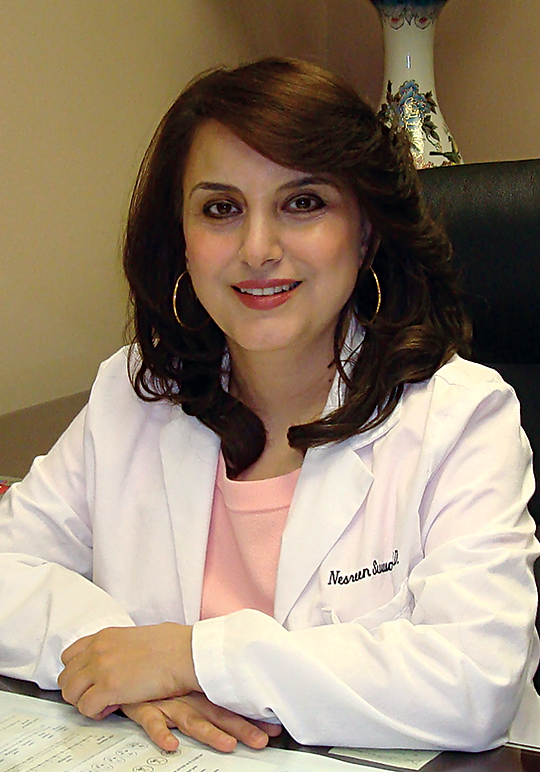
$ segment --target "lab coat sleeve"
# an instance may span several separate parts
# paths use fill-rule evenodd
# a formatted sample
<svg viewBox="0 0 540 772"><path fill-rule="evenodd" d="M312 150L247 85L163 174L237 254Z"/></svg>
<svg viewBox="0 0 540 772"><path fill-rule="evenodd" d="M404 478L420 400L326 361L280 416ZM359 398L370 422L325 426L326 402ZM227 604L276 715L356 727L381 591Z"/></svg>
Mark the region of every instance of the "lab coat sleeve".
<svg viewBox="0 0 540 772"><path fill-rule="evenodd" d="M519 426L519 406L512 392L505 387L457 403L448 410L445 420L431 426L426 442L433 442L432 468L420 505L424 557L413 567L401 591L408 600L398 618L385 619L384 608L351 621L290 631L259 611L245 610L195 624L193 646L196 673L203 689L212 701L251 718L279 720L301 743L372 747L481 750L504 743L525 686L537 662L535 629L536 591L531 567L537 554L532 521L525 508L533 489L529 446Z"/></svg>
<svg viewBox="0 0 540 772"><path fill-rule="evenodd" d="M56 689L58 675L63 668L60 658L62 651L77 639L109 626L126 626L134 624L126 611L110 596L91 582L92 568L92 534L87 505L87 486L91 484L91 450L85 447L85 411L83 411L47 455L36 459L29 474L22 483L13 486L0 503L0 672L5 675L37 682L43 688Z"/></svg>

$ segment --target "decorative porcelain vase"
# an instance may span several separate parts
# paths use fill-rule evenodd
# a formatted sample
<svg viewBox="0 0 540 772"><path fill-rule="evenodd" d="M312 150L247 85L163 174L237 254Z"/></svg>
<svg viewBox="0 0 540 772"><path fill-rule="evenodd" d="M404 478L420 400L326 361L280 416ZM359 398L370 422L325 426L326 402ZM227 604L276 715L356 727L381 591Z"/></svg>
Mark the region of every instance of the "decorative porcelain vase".
<svg viewBox="0 0 540 772"><path fill-rule="evenodd" d="M416 167L421 168L462 163L460 153L440 111L435 90L434 65L434 37L436 20L447 0L370 0L378 11L383 27L385 51L384 88L380 106L380 114L388 124L396 120L408 132L411 143L411 149Z"/></svg>

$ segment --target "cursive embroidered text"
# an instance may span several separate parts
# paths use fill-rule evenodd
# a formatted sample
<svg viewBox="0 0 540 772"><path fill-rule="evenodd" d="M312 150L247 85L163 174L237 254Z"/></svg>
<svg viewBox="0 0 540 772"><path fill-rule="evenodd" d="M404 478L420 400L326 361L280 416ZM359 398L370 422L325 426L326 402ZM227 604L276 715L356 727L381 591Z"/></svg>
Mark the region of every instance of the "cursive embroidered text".
<svg viewBox="0 0 540 772"><path fill-rule="evenodd" d="M399 557L398 550L394 550L391 560L379 563L377 560L373 560L372 569L364 567L353 573L346 574L342 574L341 570L330 570L328 585L346 585L357 582L375 575L392 571L395 566L399 564Z"/></svg>

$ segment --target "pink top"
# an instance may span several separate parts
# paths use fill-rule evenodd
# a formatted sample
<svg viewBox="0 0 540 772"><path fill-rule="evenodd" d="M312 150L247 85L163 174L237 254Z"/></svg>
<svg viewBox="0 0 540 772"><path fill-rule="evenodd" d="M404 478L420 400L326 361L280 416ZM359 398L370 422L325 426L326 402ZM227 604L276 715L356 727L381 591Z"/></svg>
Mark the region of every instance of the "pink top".
<svg viewBox="0 0 540 772"><path fill-rule="evenodd" d="M201 608L201 620L226 614L245 608L256 609L273 616L275 589L282 536L300 469L282 476L256 481L237 481L227 479L224 460L220 453L214 496L205 567Z"/></svg>

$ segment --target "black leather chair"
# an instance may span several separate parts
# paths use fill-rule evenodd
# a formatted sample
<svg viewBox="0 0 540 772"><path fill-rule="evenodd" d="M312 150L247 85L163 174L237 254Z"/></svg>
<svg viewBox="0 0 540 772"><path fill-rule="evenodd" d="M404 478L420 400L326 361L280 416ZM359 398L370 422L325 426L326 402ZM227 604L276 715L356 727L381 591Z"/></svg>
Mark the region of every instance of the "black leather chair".
<svg viewBox="0 0 540 772"><path fill-rule="evenodd" d="M434 211L442 215L453 244L456 262L462 269L466 304L473 321L473 360L495 367L516 390L522 406L522 422L535 453L535 473L540 486L540 159L533 159L435 168L420 172L425 195ZM530 512L540 526L540 492L536 492L530 504Z"/></svg>
<svg viewBox="0 0 540 772"><path fill-rule="evenodd" d="M530 503L529 508L540 534L540 413L540 159L498 162L429 169L420 173L425 195L433 211L442 215L454 247L456 261L462 270L466 304L473 323L472 359L495 367L515 389L521 403L522 423L533 449L537 490ZM536 564L537 585L540 589L540 560ZM535 678L536 689L540 692L540 667ZM537 626L540 631L540 612L537 617Z"/></svg>

